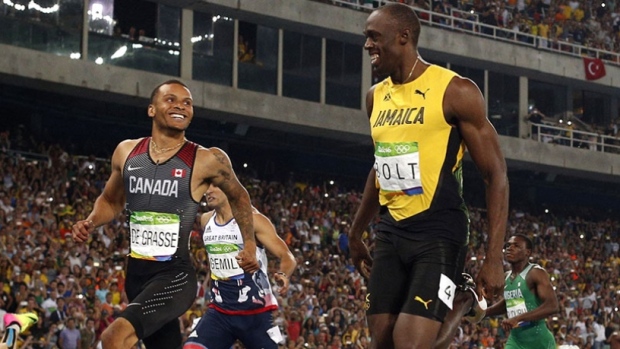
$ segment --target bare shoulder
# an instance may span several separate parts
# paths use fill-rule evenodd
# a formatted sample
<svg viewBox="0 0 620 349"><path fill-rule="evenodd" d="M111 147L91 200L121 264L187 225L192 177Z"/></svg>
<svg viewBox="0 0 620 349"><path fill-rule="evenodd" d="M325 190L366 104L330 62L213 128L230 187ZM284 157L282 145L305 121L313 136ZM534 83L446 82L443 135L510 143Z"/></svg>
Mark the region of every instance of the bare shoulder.
<svg viewBox="0 0 620 349"><path fill-rule="evenodd" d="M271 222L271 220L266 216L253 207L253 216L254 222L259 223L263 223L273 225Z"/></svg>
<svg viewBox="0 0 620 349"><path fill-rule="evenodd" d="M112 165L115 166L120 167L124 162L127 158L129 154L143 138L137 139L129 139L121 141L117 146L114 152L112 159Z"/></svg>
<svg viewBox="0 0 620 349"><path fill-rule="evenodd" d="M221 149L217 147L206 148L200 145L197 152L197 159L204 161L216 161L223 164L229 164L230 162L228 155Z"/></svg>
<svg viewBox="0 0 620 349"><path fill-rule="evenodd" d="M484 100L481 92L477 85L470 79L458 76L454 76L449 83L444 96L444 112L447 120L451 123L455 123L459 121L468 121L472 118L486 118L486 114Z"/></svg>
<svg viewBox="0 0 620 349"><path fill-rule="evenodd" d="M465 77L459 76L454 76L448 85L446 93L450 93L452 95L457 96L460 94L480 93L480 90L473 80Z"/></svg>
<svg viewBox="0 0 620 349"><path fill-rule="evenodd" d="M144 139L144 136L143 138L133 139L127 139L122 141L118 144L117 149L122 150L126 150L131 151L138 143Z"/></svg>
<svg viewBox="0 0 620 349"><path fill-rule="evenodd" d="M530 271L527 276L537 280L541 279L545 280L549 280L549 276L546 270L543 268L539 266L534 266Z"/></svg>
<svg viewBox="0 0 620 349"><path fill-rule="evenodd" d="M377 84L374 84L368 91L366 95L366 104L367 114L369 118L371 117L374 104L374 92L376 88Z"/></svg>
<svg viewBox="0 0 620 349"><path fill-rule="evenodd" d="M214 211L210 211L202 214L200 220L202 229L203 228L204 228L209 220L213 217L214 213Z"/></svg>

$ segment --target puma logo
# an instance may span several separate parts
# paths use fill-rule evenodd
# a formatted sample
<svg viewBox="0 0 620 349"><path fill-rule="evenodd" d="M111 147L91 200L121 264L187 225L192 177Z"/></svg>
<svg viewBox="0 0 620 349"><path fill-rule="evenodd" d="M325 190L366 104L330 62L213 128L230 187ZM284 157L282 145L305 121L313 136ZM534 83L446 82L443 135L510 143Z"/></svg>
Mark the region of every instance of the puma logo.
<svg viewBox="0 0 620 349"><path fill-rule="evenodd" d="M414 300L417 301L418 301L424 305L427 311L429 309L428 306L432 301L432 299L428 300L429 301L424 301L421 297L417 296L415 296Z"/></svg>
<svg viewBox="0 0 620 349"><path fill-rule="evenodd" d="M425 101L425 96L428 91L431 89L429 88L428 88L423 92L417 89L415 90L415 94L417 95L421 95Z"/></svg>

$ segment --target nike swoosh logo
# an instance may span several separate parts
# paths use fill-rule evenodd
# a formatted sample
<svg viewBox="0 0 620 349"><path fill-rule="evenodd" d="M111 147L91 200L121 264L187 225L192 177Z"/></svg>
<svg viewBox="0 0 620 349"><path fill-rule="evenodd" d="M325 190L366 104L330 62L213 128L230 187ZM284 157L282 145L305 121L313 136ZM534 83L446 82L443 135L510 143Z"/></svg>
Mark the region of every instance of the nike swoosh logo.
<svg viewBox="0 0 620 349"><path fill-rule="evenodd" d="M141 306L141 303L130 303L126 306L128 307L133 305L136 306L134 305Z"/></svg>
<svg viewBox="0 0 620 349"><path fill-rule="evenodd" d="M127 171L131 171L141 169L144 167L132 167L130 164L127 169Z"/></svg>

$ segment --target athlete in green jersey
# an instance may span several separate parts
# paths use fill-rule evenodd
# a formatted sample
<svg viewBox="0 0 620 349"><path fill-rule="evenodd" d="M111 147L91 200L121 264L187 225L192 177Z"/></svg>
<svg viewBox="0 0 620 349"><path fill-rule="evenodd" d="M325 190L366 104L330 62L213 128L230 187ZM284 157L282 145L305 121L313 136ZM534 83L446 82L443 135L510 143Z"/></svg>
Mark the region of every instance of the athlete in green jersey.
<svg viewBox="0 0 620 349"><path fill-rule="evenodd" d="M504 293L503 299L488 308L486 314L488 316L507 314L507 319L502 321L501 326L505 331L510 333L505 349L555 349L556 345L553 334L548 329L545 319L549 316L559 311L558 302L547 272L540 266L529 262L533 246L532 242L526 235L516 234L509 239L505 251L505 259L511 266L511 270L506 273Z"/></svg>

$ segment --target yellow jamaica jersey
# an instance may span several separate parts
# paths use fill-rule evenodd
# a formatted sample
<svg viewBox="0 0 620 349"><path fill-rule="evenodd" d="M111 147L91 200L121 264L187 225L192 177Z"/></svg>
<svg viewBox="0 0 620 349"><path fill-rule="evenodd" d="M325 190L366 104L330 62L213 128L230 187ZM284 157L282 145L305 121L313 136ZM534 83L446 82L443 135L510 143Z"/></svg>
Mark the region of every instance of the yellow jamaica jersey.
<svg viewBox="0 0 620 349"><path fill-rule="evenodd" d="M443 102L446 89L450 82L457 74L440 66L430 65L422 75L413 81L402 85L394 85L389 77L375 86L373 108L370 119L371 133L374 142L375 158L375 166L380 203L389 213L389 217L393 224L405 229L411 223L423 219L426 224L430 215L434 215L435 225L430 227L442 229L444 225L458 222L458 231L463 233L466 228L467 216L462 197L462 159L465 147L458 129L447 123L443 111ZM463 241L465 235L454 231L446 234L456 240ZM443 212L447 215L458 215L455 217L438 217L437 212Z"/></svg>

